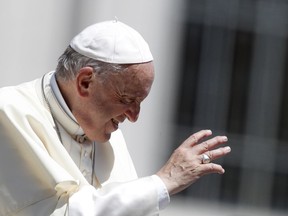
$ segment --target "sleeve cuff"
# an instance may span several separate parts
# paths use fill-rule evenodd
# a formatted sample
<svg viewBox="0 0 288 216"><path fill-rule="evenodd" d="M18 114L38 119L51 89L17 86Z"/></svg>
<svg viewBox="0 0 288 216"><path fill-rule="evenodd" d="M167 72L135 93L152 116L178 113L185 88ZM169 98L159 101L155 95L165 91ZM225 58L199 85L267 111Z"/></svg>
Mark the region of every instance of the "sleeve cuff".
<svg viewBox="0 0 288 216"><path fill-rule="evenodd" d="M160 177L156 175L152 175L152 178L154 181L155 182L158 194L159 210L161 210L167 207L170 202L170 197L167 189L166 186L160 178Z"/></svg>

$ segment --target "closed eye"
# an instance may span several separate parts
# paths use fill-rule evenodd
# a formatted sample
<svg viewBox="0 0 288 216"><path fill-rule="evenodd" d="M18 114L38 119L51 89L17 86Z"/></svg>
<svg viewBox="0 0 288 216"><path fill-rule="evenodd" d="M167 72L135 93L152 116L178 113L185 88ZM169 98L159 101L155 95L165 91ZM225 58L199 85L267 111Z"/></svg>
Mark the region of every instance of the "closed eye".
<svg viewBox="0 0 288 216"><path fill-rule="evenodd" d="M121 99L120 102L126 105L127 105L131 104L135 102L135 99L129 98L128 98L125 97Z"/></svg>

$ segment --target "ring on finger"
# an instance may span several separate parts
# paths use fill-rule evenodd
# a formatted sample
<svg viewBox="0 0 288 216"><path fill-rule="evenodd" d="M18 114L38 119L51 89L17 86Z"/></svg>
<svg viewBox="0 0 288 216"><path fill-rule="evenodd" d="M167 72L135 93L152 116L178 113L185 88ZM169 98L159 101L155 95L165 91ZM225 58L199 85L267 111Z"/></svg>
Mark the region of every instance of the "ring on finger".
<svg viewBox="0 0 288 216"><path fill-rule="evenodd" d="M211 162L211 158L206 154L202 154L202 164L206 164Z"/></svg>

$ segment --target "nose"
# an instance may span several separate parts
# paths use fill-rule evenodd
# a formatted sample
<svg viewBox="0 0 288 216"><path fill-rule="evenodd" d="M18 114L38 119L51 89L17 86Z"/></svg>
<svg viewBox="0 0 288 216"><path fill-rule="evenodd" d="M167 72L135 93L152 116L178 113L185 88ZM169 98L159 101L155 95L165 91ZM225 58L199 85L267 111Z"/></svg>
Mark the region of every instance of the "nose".
<svg viewBox="0 0 288 216"><path fill-rule="evenodd" d="M135 103L129 107L125 112L124 114L127 116L128 120L132 122L136 122L139 116L140 110L140 104L136 103Z"/></svg>

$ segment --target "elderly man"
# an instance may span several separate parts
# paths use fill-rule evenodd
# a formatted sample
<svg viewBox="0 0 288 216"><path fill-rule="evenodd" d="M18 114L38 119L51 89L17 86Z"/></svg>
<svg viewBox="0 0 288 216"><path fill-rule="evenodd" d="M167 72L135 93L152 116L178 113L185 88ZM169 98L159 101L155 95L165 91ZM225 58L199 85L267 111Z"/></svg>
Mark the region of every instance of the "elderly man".
<svg viewBox="0 0 288 216"><path fill-rule="evenodd" d="M180 145L160 171L148 177L138 178L122 135L118 125L127 119L132 122L137 121L141 102L148 96L154 77L153 58L147 44L137 31L118 21L107 21L89 26L74 38L59 60L56 71L45 74L42 78L13 87L5 87L0 90L0 135L1 139L0 152L0 215L34 216L57 215L78 216L82 215L121 216L155 215L169 203L171 195L183 190L205 174L214 173L224 173L224 169L211 161L230 153L230 147L217 147L228 140L226 136L218 136L201 143L201 139L211 135L211 130L205 130L195 133Z"/></svg>

